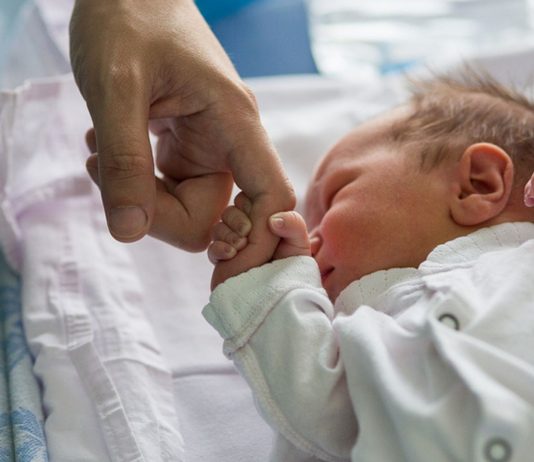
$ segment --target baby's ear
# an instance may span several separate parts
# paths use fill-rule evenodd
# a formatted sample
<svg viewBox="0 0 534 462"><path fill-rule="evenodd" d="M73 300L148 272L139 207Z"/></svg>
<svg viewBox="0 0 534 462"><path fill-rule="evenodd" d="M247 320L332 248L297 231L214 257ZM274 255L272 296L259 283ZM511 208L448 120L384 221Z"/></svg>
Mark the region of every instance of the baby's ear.
<svg viewBox="0 0 534 462"><path fill-rule="evenodd" d="M504 150L494 144L486 143L477 143L468 147L464 152L457 166L454 178L454 195L451 206L451 215L457 224L464 226L476 226L498 216L506 208L512 189L514 172L512 160Z"/></svg>

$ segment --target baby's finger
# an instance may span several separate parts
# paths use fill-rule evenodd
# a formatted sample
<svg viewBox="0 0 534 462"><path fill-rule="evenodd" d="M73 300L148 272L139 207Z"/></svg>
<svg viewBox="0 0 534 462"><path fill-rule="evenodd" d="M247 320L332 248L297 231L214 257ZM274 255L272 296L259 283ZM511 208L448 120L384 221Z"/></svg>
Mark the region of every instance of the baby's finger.
<svg viewBox="0 0 534 462"><path fill-rule="evenodd" d="M96 136L94 128L91 128L86 132L85 139L88 148L91 154L96 153L97 149Z"/></svg>
<svg viewBox="0 0 534 462"><path fill-rule="evenodd" d="M224 223L220 222L213 226L212 237L213 241L219 241L224 242L230 245L236 249L236 250L240 250L246 246L247 241L246 237L243 237L237 234Z"/></svg>
<svg viewBox="0 0 534 462"><path fill-rule="evenodd" d="M229 206L231 207L227 207L222 216L222 221L235 233L242 237L247 236L250 232L252 225L251 221L245 212L234 206Z"/></svg>
<svg viewBox="0 0 534 462"><path fill-rule="evenodd" d="M269 222L270 229L274 234L282 239L274 255L275 259L285 258L291 256L311 256L311 250L309 237L305 222L301 215L293 211L288 212L280 212L270 217Z"/></svg>
<svg viewBox="0 0 534 462"><path fill-rule="evenodd" d="M89 175L93 182L98 186L99 186L98 160L98 156L97 154L93 154L87 158L86 163L86 168Z"/></svg>
<svg viewBox="0 0 534 462"><path fill-rule="evenodd" d="M236 255L237 251L234 247L225 242L221 241L213 241L209 246L207 250L208 257L211 263L216 264L221 261L228 260L232 258Z"/></svg>
<svg viewBox="0 0 534 462"><path fill-rule="evenodd" d="M239 209L243 211L247 216L251 214L250 213L252 208L252 203L248 197L242 192L241 192L235 197L234 202L235 206Z"/></svg>

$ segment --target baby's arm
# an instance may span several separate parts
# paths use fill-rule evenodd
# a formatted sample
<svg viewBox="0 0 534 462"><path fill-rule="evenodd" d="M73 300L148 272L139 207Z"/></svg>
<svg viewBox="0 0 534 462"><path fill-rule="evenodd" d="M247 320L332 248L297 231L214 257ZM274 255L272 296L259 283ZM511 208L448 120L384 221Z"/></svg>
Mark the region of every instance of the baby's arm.
<svg viewBox="0 0 534 462"><path fill-rule="evenodd" d="M276 443L277 460L294 460L292 451L297 451L302 459L313 460L350 461L350 452L359 431L348 391L344 368L332 323L334 312L332 304L322 286L319 268L312 258L307 232L302 217L297 213L281 212L268 219L268 229L282 239L271 251L270 263L254 268L219 285L212 293L209 304L203 310L204 317L224 338L223 350L226 356L234 361L240 372L250 385L262 414L279 436ZM208 250L211 260L217 265L245 257L251 259L244 253L251 235L246 205L238 198L235 207L225 210L222 222L214 229L214 241ZM296 446L291 450L291 457L286 451L292 445ZM291 444L280 444L287 439Z"/></svg>
<svg viewBox="0 0 534 462"><path fill-rule="evenodd" d="M235 205L227 208L223 214L222 221L215 226L213 233L213 240L208 249L208 256L211 262L215 264L232 259L247 245L247 237L252 227L251 221L248 215L250 208L250 200L241 193L235 198ZM271 260L277 260L293 256L311 256L310 242L305 222L301 215L293 211L278 213L270 217L268 225L271 232L281 239L272 256ZM260 266L268 261L262 261L253 266Z"/></svg>

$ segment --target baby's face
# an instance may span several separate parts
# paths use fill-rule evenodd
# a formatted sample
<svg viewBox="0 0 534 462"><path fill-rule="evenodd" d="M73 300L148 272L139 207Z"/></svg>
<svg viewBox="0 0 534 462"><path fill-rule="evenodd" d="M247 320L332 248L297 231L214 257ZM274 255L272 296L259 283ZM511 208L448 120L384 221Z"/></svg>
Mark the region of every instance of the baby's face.
<svg viewBox="0 0 534 462"><path fill-rule="evenodd" d="M420 171L418 155L399 148L387 140L389 126L407 109L400 109L359 126L340 141L323 159L316 170L306 197L304 213L312 241L312 253L320 268L323 285L333 301L348 284L374 271L396 267L417 267L439 241L443 239L442 228L447 225L449 217L443 206L447 185L440 168L426 174Z"/></svg>

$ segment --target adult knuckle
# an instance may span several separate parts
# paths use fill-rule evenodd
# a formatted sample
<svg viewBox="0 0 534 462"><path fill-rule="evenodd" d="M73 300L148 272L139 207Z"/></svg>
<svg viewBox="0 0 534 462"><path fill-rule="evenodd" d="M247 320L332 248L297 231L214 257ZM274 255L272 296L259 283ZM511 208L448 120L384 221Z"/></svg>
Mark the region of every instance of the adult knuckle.
<svg viewBox="0 0 534 462"><path fill-rule="evenodd" d="M89 105L96 105L101 106L109 102L113 104L117 101L125 101L142 95L144 86L144 73L142 64L137 59L133 58L127 61L123 59L115 59L112 57L98 61L98 65L94 65L89 76L83 78L83 82L81 90Z"/></svg>
<svg viewBox="0 0 534 462"><path fill-rule="evenodd" d="M141 80L142 74L140 71L141 67L137 64L135 60L127 63L123 62L116 62L109 65L107 79L109 83L117 87L128 85L129 86L136 86Z"/></svg>
<svg viewBox="0 0 534 462"><path fill-rule="evenodd" d="M250 113L257 115L259 111L258 102L254 93L249 87L242 83L240 83L236 96L240 110L245 112Z"/></svg>
<svg viewBox="0 0 534 462"><path fill-rule="evenodd" d="M138 94L143 86L144 76L142 65L133 59L129 62L117 62L110 65L107 71L107 75L104 75L101 81L105 84L107 91L113 92L114 97L118 95L126 98L130 98L134 95Z"/></svg>
<svg viewBox="0 0 534 462"><path fill-rule="evenodd" d="M258 104L256 96L252 90L247 85L243 84L241 84L243 103L245 103L249 106L256 112L260 111L259 110Z"/></svg>
<svg viewBox="0 0 534 462"><path fill-rule="evenodd" d="M246 114L257 116L259 112L259 109L256 97L252 90L245 84L241 81L235 81L231 80L226 82L224 94L226 100L231 102L233 108L233 112L237 115Z"/></svg>
<svg viewBox="0 0 534 462"><path fill-rule="evenodd" d="M144 175L152 169L151 161L140 153L120 151L116 152L112 155L104 156L100 155L99 164L99 169L102 175L111 179L130 179Z"/></svg>

